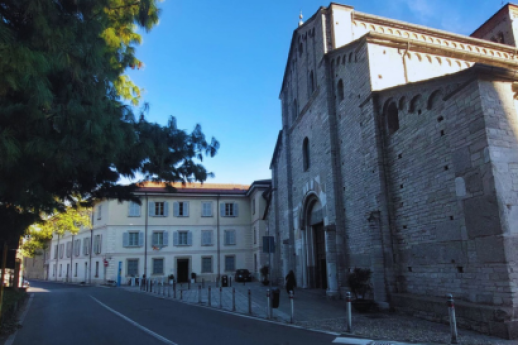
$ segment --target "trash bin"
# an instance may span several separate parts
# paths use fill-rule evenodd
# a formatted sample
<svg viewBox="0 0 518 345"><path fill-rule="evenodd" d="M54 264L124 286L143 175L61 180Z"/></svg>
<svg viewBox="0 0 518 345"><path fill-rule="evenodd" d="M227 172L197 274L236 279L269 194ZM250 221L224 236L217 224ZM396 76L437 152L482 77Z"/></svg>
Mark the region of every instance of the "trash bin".
<svg viewBox="0 0 518 345"><path fill-rule="evenodd" d="M221 280L221 286L224 287L228 287L228 276L226 275L222 275Z"/></svg>
<svg viewBox="0 0 518 345"><path fill-rule="evenodd" d="M280 297L280 289L278 288L272 288L271 293L272 291L272 308L277 308L279 307Z"/></svg>

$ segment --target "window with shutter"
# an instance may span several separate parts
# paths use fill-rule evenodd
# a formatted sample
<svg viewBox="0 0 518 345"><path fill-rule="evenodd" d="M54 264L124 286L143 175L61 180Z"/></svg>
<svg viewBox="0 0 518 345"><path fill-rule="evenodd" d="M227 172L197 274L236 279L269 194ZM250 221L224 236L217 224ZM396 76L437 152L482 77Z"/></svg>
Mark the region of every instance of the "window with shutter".
<svg viewBox="0 0 518 345"><path fill-rule="evenodd" d="M59 258L62 259L64 254L64 244L60 244L59 247Z"/></svg>
<svg viewBox="0 0 518 345"><path fill-rule="evenodd" d="M69 258L71 257L72 251L72 243L71 241L66 243L66 257Z"/></svg>
<svg viewBox="0 0 518 345"><path fill-rule="evenodd" d="M101 235L96 235L95 238L94 245L94 249L96 254L100 254L101 253L101 249L102 243L101 244L102 239Z"/></svg>
<svg viewBox="0 0 518 345"><path fill-rule="evenodd" d="M229 217L234 215L234 203L225 203L225 216Z"/></svg>
<svg viewBox="0 0 518 345"><path fill-rule="evenodd" d="M256 229L254 226L253 231L253 238L254 236L253 241L254 242L252 243L257 244L257 238Z"/></svg>
<svg viewBox="0 0 518 345"><path fill-rule="evenodd" d="M203 202L202 205L202 217L211 217L212 215L212 203L210 202Z"/></svg>
<svg viewBox="0 0 518 345"><path fill-rule="evenodd" d="M253 213L255 216L256 206L256 201L254 197L252 200L252 207Z"/></svg>
<svg viewBox="0 0 518 345"><path fill-rule="evenodd" d="M97 210L97 220L101 220L102 216L102 205L98 205Z"/></svg>
<svg viewBox="0 0 518 345"><path fill-rule="evenodd" d="M236 244L235 237L235 230L225 230L225 245L234 245Z"/></svg>
<svg viewBox="0 0 518 345"><path fill-rule="evenodd" d="M154 211L154 216L164 216L165 214L164 208L165 204L164 202L156 202L154 203L154 207L155 213Z"/></svg>
<svg viewBox="0 0 518 345"><path fill-rule="evenodd" d="M178 245L188 245L188 231L178 231Z"/></svg>
<svg viewBox="0 0 518 345"><path fill-rule="evenodd" d="M208 246L212 245L212 230L206 230L202 231L202 246Z"/></svg>
<svg viewBox="0 0 518 345"><path fill-rule="evenodd" d="M57 259L58 257L58 245L55 245L54 250L54 259Z"/></svg>
<svg viewBox="0 0 518 345"><path fill-rule="evenodd" d="M130 200L129 207L129 216L132 217L140 217L140 206L138 203L131 201Z"/></svg>
<svg viewBox="0 0 518 345"><path fill-rule="evenodd" d="M152 245L155 246L162 246L164 243L163 238L164 240L164 234L161 230L160 232L153 232L152 239Z"/></svg>
<svg viewBox="0 0 518 345"><path fill-rule="evenodd" d="M134 247L139 246L139 232L133 232L133 231L128 233L128 246Z"/></svg>
<svg viewBox="0 0 518 345"><path fill-rule="evenodd" d="M74 249L75 251L75 255L78 256L80 255L80 252L81 240L77 239L79 240L76 240Z"/></svg>
<svg viewBox="0 0 518 345"><path fill-rule="evenodd" d="M212 257L202 257L202 265L201 272L204 273L212 273Z"/></svg>

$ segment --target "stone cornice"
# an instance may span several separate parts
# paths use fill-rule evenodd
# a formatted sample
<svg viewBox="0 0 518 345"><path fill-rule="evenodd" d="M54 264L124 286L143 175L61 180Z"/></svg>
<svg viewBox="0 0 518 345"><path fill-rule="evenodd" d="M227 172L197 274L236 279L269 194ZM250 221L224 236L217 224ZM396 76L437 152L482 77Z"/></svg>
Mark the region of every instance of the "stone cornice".
<svg viewBox="0 0 518 345"><path fill-rule="evenodd" d="M355 21L357 25L361 22L365 22L370 24L379 25L385 30L385 27L394 29L405 30L411 34L415 33L419 35L421 34L433 36L435 38L441 38L446 40L450 40L455 43L462 43L466 45L470 45L503 51L511 54L518 53L518 48L508 45L496 43L490 41L457 34L446 31L431 28L419 25L409 23L368 14L355 11L353 14L353 24Z"/></svg>

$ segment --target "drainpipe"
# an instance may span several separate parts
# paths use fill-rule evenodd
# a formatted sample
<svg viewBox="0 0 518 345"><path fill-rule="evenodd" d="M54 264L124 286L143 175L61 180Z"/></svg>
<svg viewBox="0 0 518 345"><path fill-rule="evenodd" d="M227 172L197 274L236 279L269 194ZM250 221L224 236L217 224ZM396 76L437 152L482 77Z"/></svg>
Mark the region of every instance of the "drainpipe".
<svg viewBox="0 0 518 345"><path fill-rule="evenodd" d="M403 61L404 73L405 83L408 83L408 77L406 61L405 59L409 50L409 41L407 41L407 47L403 55Z"/></svg>
<svg viewBox="0 0 518 345"><path fill-rule="evenodd" d="M89 277L89 284L93 283L92 282L91 278L92 268L92 262L93 244L93 235L94 217L94 210L92 206L91 215L91 238L90 236L91 241L89 251L89 270L90 268Z"/></svg>
<svg viewBox="0 0 518 345"><path fill-rule="evenodd" d="M220 200L220 196L221 195L217 194L217 205L216 209L217 217L217 268L218 266L217 273L217 281L221 280L220 279L220 272L221 268L220 265L220 225L219 221L220 211L220 206L219 202Z"/></svg>
<svg viewBox="0 0 518 345"><path fill-rule="evenodd" d="M72 275L73 269L73 264L74 246L74 235L72 235L71 250L70 267L70 283L72 280L73 273Z"/></svg>
<svg viewBox="0 0 518 345"><path fill-rule="evenodd" d="M148 279L147 272L147 248L148 228L148 219L149 209L148 211L149 206L147 193L145 193L146 212L145 213L145 228L144 245L145 249L144 256L144 274L146 277L146 279Z"/></svg>

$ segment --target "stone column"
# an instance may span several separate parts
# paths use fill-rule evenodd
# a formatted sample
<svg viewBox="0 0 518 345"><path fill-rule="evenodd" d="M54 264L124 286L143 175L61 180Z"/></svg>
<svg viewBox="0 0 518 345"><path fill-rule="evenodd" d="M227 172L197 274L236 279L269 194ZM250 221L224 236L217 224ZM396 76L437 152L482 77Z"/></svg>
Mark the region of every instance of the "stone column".
<svg viewBox="0 0 518 345"><path fill-rule="evenodd" d="M338 290L337 269L336 239L336 225L332 224L325 227L325 233L326 255L326 262L327 278L328 288L326 292L327 296L332 297L337 297L339 294Z"/></svg>

